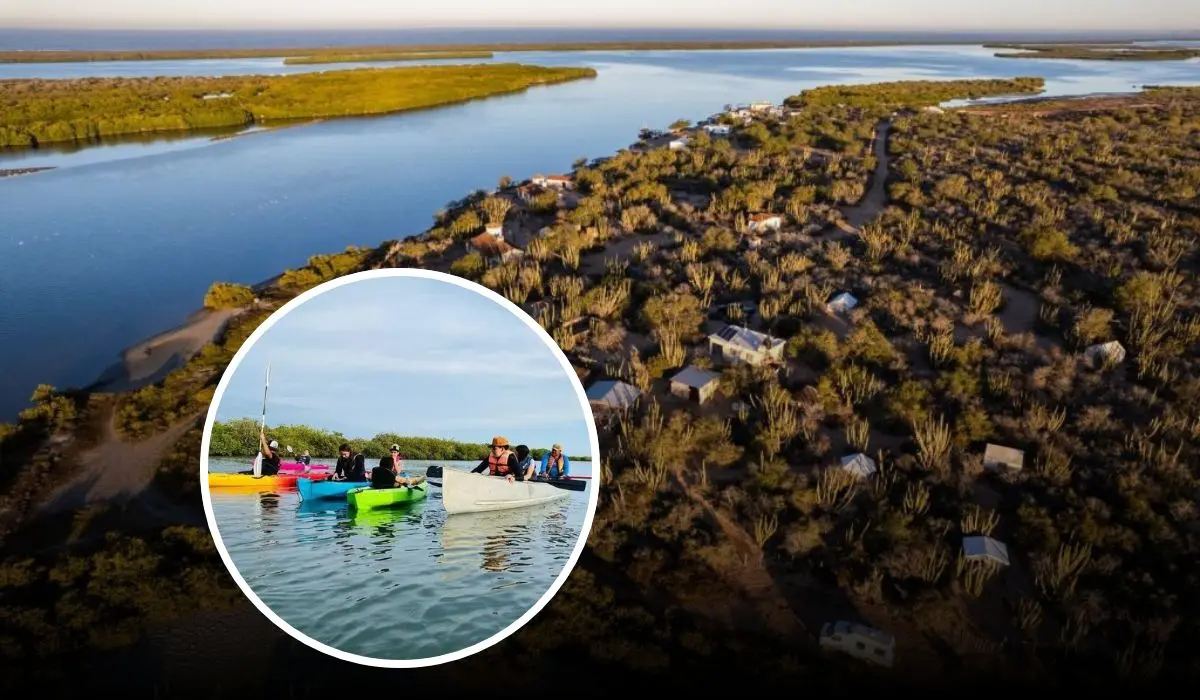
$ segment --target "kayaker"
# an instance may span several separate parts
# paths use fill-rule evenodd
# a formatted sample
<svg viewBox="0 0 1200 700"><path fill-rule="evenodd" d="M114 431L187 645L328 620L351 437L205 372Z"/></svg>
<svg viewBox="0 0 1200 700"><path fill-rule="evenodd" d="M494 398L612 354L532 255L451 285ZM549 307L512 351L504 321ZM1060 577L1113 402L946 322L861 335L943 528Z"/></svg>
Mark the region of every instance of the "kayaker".
<svg viewBox="0 0 1200 700"><path fill-rule="evenodd" d="M311 462L311 458L309 450L305 449L302 453L298 460L298 461L306 466L309 466Z"/></svg>
<svg viewBox="0 0 1200 700"><path fill-rule="evenodd" d="M425 476L410 477L403 467L403 458L397 444L392 444L389 450L389 454L381 458L379 465L371 471L371 483L373 488L391 488L405 486L416 486L425 480Z"/></svg>
<svg viewBox="0 0 1200 700"><path fill-rule="evenodd" d="M339 457L336 464L333 480L341 480L353 482L367 481L365 466L365 458L363 454L353 452L349 444L343 443L339 448Z"/></svg>
<svg viewBox="0 0 1200 700"><path fill-rule="evenodd" d="M274 476L279 473L281 465L281 458L279 452L279 443L275 440L267 441L264 433L260 431L260 451L262 455L261 472L261 476ZM253 470L239 472L242 474L253 475Z"/></svg>
<svg viewBox="0 0 1200 700"><path fill-rule="evenodd" d="M532 461L534 461L528 446L522 444L516 447L516 455L518 462L518 469L523 475L523 480L531 480L535 478L536 473L536 469Z"/></svg>
<svg viewBox="0 0 1200 700"><path fill-rule="evenodd" d="M495 436L489 445L489 453L478 466L472 469L472 473L481 473L487 471L490 476L503 476L509 481L524 480L516 454L509 449L509 441L501 436Z"/></svg>
<svg viewBox="0 0 1200 700"><path fill-rule="evenodd" d="M539 475L543 478L555 480L565 478L569 476L569 458L564 454L562 445L557 443L552 446L551 451L544 455L539 470Z"/></svg>

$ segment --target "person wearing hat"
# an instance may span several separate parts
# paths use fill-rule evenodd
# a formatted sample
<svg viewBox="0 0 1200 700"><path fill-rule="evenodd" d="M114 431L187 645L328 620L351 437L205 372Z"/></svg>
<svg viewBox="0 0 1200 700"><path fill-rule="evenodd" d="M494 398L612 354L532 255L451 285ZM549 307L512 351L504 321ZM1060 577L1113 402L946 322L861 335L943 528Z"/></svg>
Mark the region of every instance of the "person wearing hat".
<svg viewBox="0 0 1200 700"><path fill-rule="evenodd" d="M270 440L268 443L264 432L260 431L260 451L262 455L261 476L274 476L279 473L281 465L281 457L279 453L279 444L277 440ZM253 475L253 470L248 470L240 473Z"/></svg>
<svg viewBox="0 0 1200 700"><path fill-rule="evenodd" d="M503 477L510 482L518 480L524 480L525 474L521 471L519 461L515 453L509 449L509 441L501 436L495 436L489 445L489 453L471 473L479 473L486 472L491 476Z"/></svg>
<svg viewBox="0 0 1200 700"><path fill-rule="evenodd" d="M552 450L543 456L539 470L539 476L543 478L555 480L569 477L569 459L563 451L562 445L557 443L552 446Z"/></svg>

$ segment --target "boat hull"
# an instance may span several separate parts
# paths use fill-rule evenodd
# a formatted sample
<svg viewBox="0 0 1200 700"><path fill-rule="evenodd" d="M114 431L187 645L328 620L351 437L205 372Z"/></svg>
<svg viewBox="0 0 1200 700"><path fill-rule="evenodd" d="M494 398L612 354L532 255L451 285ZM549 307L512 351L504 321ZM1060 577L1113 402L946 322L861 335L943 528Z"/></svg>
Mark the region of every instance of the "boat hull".
<svg viewBox="0 0 1200 700"><path fill-rule="evenodd" d="M210 488L253 490L267 490L295 488L299 476L283 474L256 478L252 475L243 474L217 473L210 472L207 477L207 482ZM316 477L317 480L325 477Z"/></svg>
<svg viewBox="0 0 1200 700"><path fill-rule="evenodd" d="M354 489L363 487L365 482L334 481L323 478L299 477L296 481L296 487L302 500L306 501L327 500L341 500L345 499L347 492Z"/></svg>
<svg viewBox="0 0 1200 700"><path fill-rule="evenodd" d="M442 476L443 506L448 514L486 512L528 507L557 501L568 497L571 492L545 483L516 481L509 483L506 479L456 470L445 469Z"/></svg>
<svg viewBox="0 0 1200 700"><path fill-rule="evenodd" d="M414 488L403 487L383 489L378 489L361 485L357 488L352 489L346 492L346 497L349 507L356 510L365 510L395 507L424 500L428 493L428 484L423 484Z"/></svg>

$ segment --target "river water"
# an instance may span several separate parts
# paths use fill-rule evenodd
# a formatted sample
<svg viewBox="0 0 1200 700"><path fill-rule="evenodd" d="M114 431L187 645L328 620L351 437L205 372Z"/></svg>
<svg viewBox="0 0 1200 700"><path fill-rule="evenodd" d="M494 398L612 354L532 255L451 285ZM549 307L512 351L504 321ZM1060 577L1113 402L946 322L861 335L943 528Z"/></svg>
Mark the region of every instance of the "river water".
<svg viewBox="0 0 1200 700"><path fill-rule="evenodd" d="M351 513L343 501L302 502L294 488L276 493L212 492L213 513L220 536L240 574L272 612L309 637L345 652L383 659L421 659L454 652L487 639L525 614L546 592L562 570L580 537L588 503L588 492L572 492L568 498L542 506L489 513L448 515L442 510L440 488L432 487L427 500L400 509ZM246 459L210 459L211 472L244 470ZM411 474L423 473L430 462L410 460L405 463ZM439 462L446 468L470 469L475 463Z"/></svg>
<svg viewBox="0 0 1200 700"><path fill-rule="evenodd" d="M700 119L731 103L783 98L819 85L915 79L963 79L1030 75L1046 77L1048 96L1128 91L1144 84L1200 85L1200 62L1125 62L998 59L980 46L911 46L907 47L725 51L617 51L497 54L491 61L594 66L598 78L444 108L385 117L344 119L217 140L195 136L116 141L99 147L0 153L0 169L55 166L56 170L0 180L0 375L0 421L24 407L35 385L87 386L135 342L174 326L197 308L212 281L257 283L316 254L421 233L439 208L475 189L492 188L503 174L518 178L566 170L577 157L601 157L632 143L641 127L662 127L679 118ZM219 75L341 69L349 66L282 66L282 59L2 65L0 77L60 78L108 75Z"/></svg>

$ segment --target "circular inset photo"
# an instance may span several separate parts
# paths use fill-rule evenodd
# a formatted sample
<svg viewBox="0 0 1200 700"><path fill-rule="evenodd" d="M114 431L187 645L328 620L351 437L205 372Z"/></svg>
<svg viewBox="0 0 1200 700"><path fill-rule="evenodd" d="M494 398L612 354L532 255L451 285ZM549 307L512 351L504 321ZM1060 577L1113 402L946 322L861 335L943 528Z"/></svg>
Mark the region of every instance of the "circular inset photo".
<svg viewBox="0 0 1200 700"><path fill-rule="evenodd" d="M273 313L243 344L220 381L205 424L201 460L203 504L217 548L239 587L268 618L297 640L337 658L371 666L400 668L428 666L463 658L502 641L532 619L556 593L579 559L597 507L599 440L585 392L566 356L537 323L501 295L461 278L427 270L387 269L348 275L310 290Z"/></svg>

